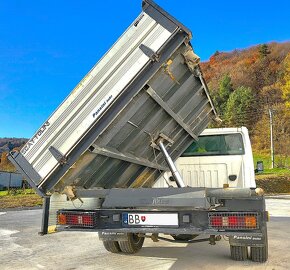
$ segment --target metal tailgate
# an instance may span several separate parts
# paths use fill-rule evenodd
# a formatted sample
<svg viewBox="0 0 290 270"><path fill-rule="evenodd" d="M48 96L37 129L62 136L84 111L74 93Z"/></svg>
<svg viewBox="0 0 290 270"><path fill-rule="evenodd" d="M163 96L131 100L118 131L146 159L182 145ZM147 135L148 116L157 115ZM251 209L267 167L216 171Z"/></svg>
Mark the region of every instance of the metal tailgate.
<svg viewBox="0 0 290 270"><path fill-rule="evenodd" d="M25 176L33 187L43 194L53 190L61 191L67 185L81 186L85 188L98 187L128 187L151 186L164 170L168 169L160 152L151 145L161 133L171 139L167 146L169 152L174 160L178 158L193 140L201 133L215 113L199 69L197 56L193 53L189 42L191 32L151 1L142 1L143 11L140 15L113 46L85 77L37 132L19 152L11 155L10 159Z"/></svg>

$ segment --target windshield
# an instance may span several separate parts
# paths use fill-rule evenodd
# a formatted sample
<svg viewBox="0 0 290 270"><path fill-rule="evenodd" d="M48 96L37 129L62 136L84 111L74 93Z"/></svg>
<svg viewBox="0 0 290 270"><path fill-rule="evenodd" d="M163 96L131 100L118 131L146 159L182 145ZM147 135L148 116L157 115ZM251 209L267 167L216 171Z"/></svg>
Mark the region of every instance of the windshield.
<svg viewBox="0 0 290 270"><path fill-rule="evenodd" d="M240 155L244 154L244 149L242 135L237 133L237 134L210 135L206 136L200 136L198 142L194 142L182 155L182 157L195 156L205 156L228 155Z"/></svg>

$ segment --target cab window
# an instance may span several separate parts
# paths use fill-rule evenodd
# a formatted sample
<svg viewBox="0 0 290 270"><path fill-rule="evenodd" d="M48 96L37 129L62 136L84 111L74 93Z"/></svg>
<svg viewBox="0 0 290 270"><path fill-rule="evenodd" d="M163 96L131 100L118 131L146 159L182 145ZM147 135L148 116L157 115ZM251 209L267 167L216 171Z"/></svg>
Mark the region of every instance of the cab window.
<svg viewBox="0 0 290 270"><path fill-rule="evenodd" d="M243 139L241 134L224 134L222 135L212 135L200 136L198 141L189 146L187 150L183 153L182 157L195 156L205 156L228 155L243 155L244 153Z"/></svg>

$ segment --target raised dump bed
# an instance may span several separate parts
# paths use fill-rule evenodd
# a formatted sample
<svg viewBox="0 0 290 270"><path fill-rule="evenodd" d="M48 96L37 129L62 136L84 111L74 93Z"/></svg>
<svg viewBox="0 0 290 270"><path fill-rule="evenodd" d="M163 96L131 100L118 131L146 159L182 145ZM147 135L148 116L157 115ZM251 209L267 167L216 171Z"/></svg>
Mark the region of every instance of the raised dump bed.
<svg viewBox="0 0 290 270"><path fill-rule="evenodd" d="M61 191L67 184L86 188L99 187L109 188L116 187L151 187L156 179L168 168L163 156L153 142L160 136L166 137L165 146L173 160L177 159L216 115L198 65L199 59L193 52L189 41L191 37L190 31L153 2L145 0L142 4L143 11L113 46L83 79L36 133L19 152L11 153L11 160L35 189L42 195L55 191Z"/></svg>

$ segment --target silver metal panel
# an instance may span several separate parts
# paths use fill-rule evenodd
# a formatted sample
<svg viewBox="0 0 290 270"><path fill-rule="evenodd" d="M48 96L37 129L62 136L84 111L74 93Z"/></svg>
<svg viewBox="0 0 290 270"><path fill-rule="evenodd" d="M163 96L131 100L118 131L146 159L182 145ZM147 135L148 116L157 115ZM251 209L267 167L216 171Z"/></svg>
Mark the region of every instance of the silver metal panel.
<svg viewBox="0 0 290 270"><path fill-rule="evenodd" d="M78 85L69 96L46 122L48 124L41 134L41 136L33 136L33 145L31 141L23 148L22 153L44 180L57 164L57 160L52 155L48 149L51 146L57 149L64 155L68 154L71 149L75 146L77 142L87 131L98 118L121 92L124 88L150 60L139 48L141 44L145 45L154 51L158 51L161 46L165 44L172 34L145 13L141 13L138 25L132 24L111 49L85 77Z"/></svg>
<svg viewBox="0 0 290 270"><path fill-rule="evenodd" d="M91 148L86 151L55 187L56 190L61 190L67 185L83 186L87 188L100 187L108 188L117 187L150 187L154 182L167 167L165 160L161 152L151 146L152 142L162 133L174 141L173 145L166 144L166 148L175 161L205 127L214 115L213 109L201 82L199 77L195 77L189 70L182 55L189 48L184 44L167 61L170 65L170 74L162 67L155 75L119 113L111 123L95 141ZM111 154L106 153L100 149L110 149ZM152 97L152 91L158 95L158 99ZM190 128L190 133L186 130ZM160 167L164 167L163 171Z"/></svg>
<svg viewBox="0 0 290 270"><path fill-rule="evenodd" d="M145 10L106 54L79 84L21 151L21 155L14 157L16 163L42 192L61 191L67 184L86 188L99 187L109 188L116 187L151 187L155 181L168 167L161 153L151 146L161 133L173 140L172 144L165 143L166 148L173 160L177 159L216 115L195 59L185 58L189 51L194 55L189 44L190 32L157 6L150 3L143 6ZM154 57L150 57L150 52L155 52ZM58 160L54 158L56 152L59 156ZM49 148L54 150L54 157ZM32 166L27 166L26 162Z"/></svg>

